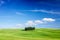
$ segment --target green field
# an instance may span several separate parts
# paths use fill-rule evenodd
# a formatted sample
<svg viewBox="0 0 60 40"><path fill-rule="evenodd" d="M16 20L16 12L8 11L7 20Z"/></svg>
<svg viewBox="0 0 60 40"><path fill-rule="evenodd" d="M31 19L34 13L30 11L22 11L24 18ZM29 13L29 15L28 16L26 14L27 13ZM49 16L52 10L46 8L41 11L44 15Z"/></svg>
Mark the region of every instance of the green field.
<svg viewBox="0 0 60 40"><path fill-rule="evenodd" d="M52 29L40 28L41 29L37 29L32 31L23 31L20 29L0 29L0 40L60 40L60 29Z"/></svg>

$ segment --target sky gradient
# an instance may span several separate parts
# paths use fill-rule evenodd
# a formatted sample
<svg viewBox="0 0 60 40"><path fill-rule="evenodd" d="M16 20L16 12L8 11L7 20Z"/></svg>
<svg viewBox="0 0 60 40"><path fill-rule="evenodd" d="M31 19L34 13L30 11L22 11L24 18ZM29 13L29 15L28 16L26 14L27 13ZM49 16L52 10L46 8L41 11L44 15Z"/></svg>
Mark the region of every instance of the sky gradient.
<svg viewBox="0 0 60 40"><path fill-rule="evenodd" d="M60 0L0 0L0 28L24 28L26 26L35 26L37 28L60 28Z"/></svg>

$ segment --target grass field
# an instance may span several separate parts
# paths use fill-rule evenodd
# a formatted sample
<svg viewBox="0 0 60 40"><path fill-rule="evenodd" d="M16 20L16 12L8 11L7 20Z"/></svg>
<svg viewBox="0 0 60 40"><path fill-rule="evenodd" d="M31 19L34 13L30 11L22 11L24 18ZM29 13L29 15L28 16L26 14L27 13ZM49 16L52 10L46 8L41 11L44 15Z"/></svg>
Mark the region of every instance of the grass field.
<svg viewBox="0 0 60 40"><path fill-rule="evenodd" d="M23 31L20 29L0 29L0 40L60 40L60 30L58 29L52 29L40 28L42 29L38 29L31 31Z"/></svg>

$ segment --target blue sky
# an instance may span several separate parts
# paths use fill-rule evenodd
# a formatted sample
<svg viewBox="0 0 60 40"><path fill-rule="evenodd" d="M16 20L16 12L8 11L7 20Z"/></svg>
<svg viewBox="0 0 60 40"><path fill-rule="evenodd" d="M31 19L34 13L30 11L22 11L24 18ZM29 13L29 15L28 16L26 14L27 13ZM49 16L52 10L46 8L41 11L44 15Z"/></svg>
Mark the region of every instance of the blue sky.
<svg viewBox="0 0 60 40"><path fill-rule="evenodd" d="M24 28L26 26L34 26L38 28L60 28L60 0L0 0L0 28Z"/></svg>

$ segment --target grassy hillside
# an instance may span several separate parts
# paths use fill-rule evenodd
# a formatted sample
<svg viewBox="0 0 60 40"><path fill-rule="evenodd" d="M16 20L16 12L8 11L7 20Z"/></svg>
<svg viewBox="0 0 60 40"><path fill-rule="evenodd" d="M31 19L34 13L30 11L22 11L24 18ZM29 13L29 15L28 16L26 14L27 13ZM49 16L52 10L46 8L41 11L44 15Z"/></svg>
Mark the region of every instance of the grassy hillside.
<svg viewBox="0 0 60 40"><path fill-rule="evenodd" d="M38 29L31 31L23 31L19 29L0 29L0 40L60 40L60 30L58 29L46 29L40 28L42 29Z"/></svg>

